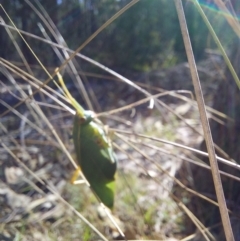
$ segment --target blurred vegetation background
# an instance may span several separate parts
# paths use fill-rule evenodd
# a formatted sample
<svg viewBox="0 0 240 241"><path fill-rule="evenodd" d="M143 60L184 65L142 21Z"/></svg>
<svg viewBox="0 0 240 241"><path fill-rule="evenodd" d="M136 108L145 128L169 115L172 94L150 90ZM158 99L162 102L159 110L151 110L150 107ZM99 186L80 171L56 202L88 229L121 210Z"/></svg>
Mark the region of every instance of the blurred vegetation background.
<svg viewBox="0 0 240 241"><path fill-rule="evenodd" d="M193 90L186 57L175 6L173 0L141 0L125 12L92 40L81 52L83 54L127 77L136 81L152 93L158 93L165 90ZM118 191L116 201L116 216L126 225L125 230L129 237L136 238L140 237L160 239L160 237L183 237L194 232L196 228L192 221L186 221L175 202L169 195L158 195L166 190L159 185L167 178L155 166L125 143L124 147L139 163L143 163L146 170L150 170L151 176L139 170L126 154L118 153L119 161ZM216 122L211 119L213 139L226 153L238 163L240 159L240 139L239 135L240 105L239 91L201 17L191 1L183 1L184 8L194 53L197 63L206 103L230 117ZM1 0L1 4L18 28L29 33L45 38L38 25L43 22L37 14L39 1L65 40L60 44L65 46L65 41L69 49L75 50L103 24L131 0ZM192 129L201 130L197 109L188 103L170 96L164 99L166 104L161 113L140 107L116 117L122 118L117 127L129 130L133 129L148 135L155 136L205 150L204 141ZM66 183L73 168L55 145L44 146L45 138L31 129L26 135L30 135L33 146L39 148L35 153L32 145L29 152L32 159L26 161L34 171L44 170L51 181L60 186L62 196L110 238L114 236L103 224L96 211L96 201L87 188L77 187ZM43 217L36 226L37 216L25 221L24 217L21 224L12 229L22 234L28 233L30 240L43 240L44 233L46 241L52 235L54 241L63 236L63 240L80 240L79 237L84 236L83 240L96 240L96 235L80 221L73 218L63 204L49 207L50 202L47 196L39 208L35 208L33 212L43 213L52 211L47 217ZM95 98L95 111L99 112L124 106L137 100L142 99L143 95L125 83L116 81L100 69L76 57L77 67L89 94ZM208 18L221 41L238 75L240 71L239 66L240 46L238 38L213 0L201 0L200 2ZM216 225L219 229L214 230L217 240L224 240L218 208L212 206L175 186L171 179L170 188L197 216L207 227ZM211 173L195 166L189 166L184 164L177 173L171 170L183 183L200 193L206 194L214 199L215 194ZM17 201L22 196L22 210L26 209L27 197L30 203L43 197L31 187L17 183L7 183L6 170L15 170L16 163L8 158L0 160L0 164L4 163L0 177L15 193ZM62 64L51 46L24 34L27 41L40 60L52 73L56 67ZM183 153L171 147L159 153L155 150L159 147L157 143L149 149L145 146L140 146L147 154L152 153L157 162L166 166L166 170L172 169ZM72 116L49 111L46 106L48 117L54 124L71 153L73 152L69 136ZM3 26L0 26L1 31L0 44L0 57L24 69L21 59ZM228 204L232 211L239 214L239 181L223 178L224 189ZM11 31L15 40L18 44L37 78L42 81L46 79L46 75L24 42L16 31ZM15 138L19 140L22 134L20 127L22 122L21 118L9 120L11 114L7 114L3 122ZM72 94L86 106L78 88L72 85L71 74L65 73L64 78ZM230 0L226 6L240 16L240 0ZM20 101L15 96L0 92L0 99L12 104ZM222 170L239 177L239 171L221 166ZM1 16L5 23L11 25L4 12L0 9ZM8 83L8 75L0 73L0 77L3 83ZM21 112L33 118L25 105ZM115 127L116 121L107 117L107 123ZM43 25L51 40L57 43L49 30ZM239 232L239 221L234 221L235 233ZM206 164L209 160L189 155ZM24 83L21 76L13 75L19 83ZM2 138L11 144L7 136L1 131ZM41 99L37 93L36 99L43 102L50 99ZM36 182L40 189L46 190L43 186ZM4 222L0 227L0 231L5 229ZM38 125L47 127L44 121ZM11 213L7 204L4 208ZM1 111L8 109L1 105ZM187 125L185 121L189 121L191 128ZM128 121L134 126L129 128ZM57 87L51 82L49 86ZM48 223L40 222L47 219ZM170 157L164 151L171 153ZM171 114L176 110L177 115ZM59 207L56 212L52 209ZM21 211L21 218L25 212ZM158 176L159 180L154 179ZM65 231L68 235L64 236Z"/></svg>
<svg viewBox="0 0 240 241"><path fill-rule="evenodd" d="M115 70L123 72L127 70L144 72L165 67L173 66L182 61L186 61L186 56L175 8L173 1L163 0L141 0L140 2L128 10L101 33L90 43L83 49L82 53L89 56ZM40 0L40 2L58 28L70 48L75 49L82 43L115 13L131 1L128 0L103 0L99 1L93 0L81 0L77 1L57 0ZM201 17L196 9L191 2L184 1L184 6L195 57L198 61L204 57L204 49L215 46ZM37 24L41 20L26 1L12 0L14 1L2 0L2 4L18 28L33 34L43 37L41 32ZM209 3L205 9L207 15L212 23L217 34L220 34L221 39L226 47L231 46L234 35L232 29L229 28L225 20L214 13L216 7L213 2L207 1L202 1L203 5ZM58 60L50 47L27 36L27 40L37 55L45 64L58 65ZM19 57L13 47L12 43L9 39L6 32L2 30L1 35L0 44L5 47L0 49L0 55L9 59L13 59L17 61ZM22 41L18 39L20 45L27 59L30 64L36 64L36 60ZM4 12L0 15L4 16Z"/></svg>

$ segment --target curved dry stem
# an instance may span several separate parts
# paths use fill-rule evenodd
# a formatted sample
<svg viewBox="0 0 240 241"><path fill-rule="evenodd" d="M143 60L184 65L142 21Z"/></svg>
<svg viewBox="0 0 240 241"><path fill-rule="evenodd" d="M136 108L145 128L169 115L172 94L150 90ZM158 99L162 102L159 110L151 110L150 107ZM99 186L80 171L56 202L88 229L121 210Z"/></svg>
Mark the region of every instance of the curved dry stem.
<svg viewBox="0 0 240 241"><path fill-rule="evenodd" d="M77 112L66 105L61 101L57 99L54 95L58 96L59 98L63 99L67 102L69 102L68 98L65 97L56 91L51 88L47 85L40 87L43 84L39 80L34 77L30 75L26 72L15 66L9 62L5 60L0 57L0 63L13 73L20 77L30 85L37 89L38 90L33 93L38 93L36 92L40 91L47 96L53 100L58 104L63 107L63 109L69 112L73 115ZM32 93L27 96L29 97L24 98L19 102L23 103L34 95ZM6 115L9 111L5 111L0 117L2 117ZM43 88L45 88L49 91L47 91ZM35 81L36 83L32 82Z"/></svg>
<svg viewBox="0 0 240 241"><path fill-rule="evenodd" d="M194 148L189 147L184 145L169 141L159 138L145 135L134 132L122 130L118 129L110 128L110 130L117 133L121 133L129 135L135 135L142 138L147 138L147 139L163 143L170 145L188 150L201 155L204 156L209 157L209 154L205 152L198 150ZM227 165L240 170L240 165L237 164L229 161L223 158L216 156L216 159L221 162Z"/></svg>
<svg viewBox="0 0 240 241"><path fill-rule="evenodd" d="M202 162L194 160L184 156L180 156L173 153L157 146L145 143L137 143L135 144L140 144L149 148L152 150L156 150L161 153L167 154L168 155L173 156L182 160L193 164L201 167L210 171L211 171L211 167L208 165ZM230 178L240 182L240 178L236 176L230 174L226 172L220 170L220 174L222 174L222 175Z"/></svg>
<svg viewBox="0 0 240 241"><path fill-rule="evenodd" d="M10 30L6 27L5 29L10 38L14 45L19 55L23 62L23 63L28 71L30 73L28 74L34 75L30 67L30 66L27 61L21 49L15 39ZM4 20L0 17L0 22L4 23L5 24Z"/></svg>
<svg viewBox="0 0 240 241"><path fill-rule="evenodd" d="M51 33L57 42L67 47L67 45L60 33L44 9L38 1L35 1L42 11L44 15L45 16L42 15L40 11L38 11L30 1L26 0L24 1L30 6L43 22ZM80 89L87 104L90 109L93 109L93 107L89 97L80 77L74 65L72 60L70 60L68 64L70 68L67 68L68 72L73 80L77 79ZM40 29L45 37L46 39L50 39L47 34L42 25L40 23L39 25ZM60 52L56 51L56 48L55 50L56 54L60 57L60 61L61 59L63 63L65 61L62 57ZM66 59L70 57L67 51L63 50L63 53Z"/></svg>

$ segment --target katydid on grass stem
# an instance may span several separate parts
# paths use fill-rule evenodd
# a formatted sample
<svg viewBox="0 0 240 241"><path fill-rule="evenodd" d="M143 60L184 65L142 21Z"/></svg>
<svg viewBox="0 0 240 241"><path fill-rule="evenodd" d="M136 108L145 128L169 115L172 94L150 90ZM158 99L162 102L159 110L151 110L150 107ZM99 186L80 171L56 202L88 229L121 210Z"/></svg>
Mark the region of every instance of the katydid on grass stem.
<svg viewBox="0 0 240 241"><path fill-rule="evenodd" d="M94 112L88 110L84 110L80 104L75 100L69 92L59 72L57 72L57 76L65 94L76 111L73 124L73 139L78 163L82 172L89 183L91 188L96 196L98 197L103 204L112 209L114 204L115 180L115 174L117 167L117 161L113 150L111 141L108 136L104 128L102 123L98 119L94 118Z"/></svg>

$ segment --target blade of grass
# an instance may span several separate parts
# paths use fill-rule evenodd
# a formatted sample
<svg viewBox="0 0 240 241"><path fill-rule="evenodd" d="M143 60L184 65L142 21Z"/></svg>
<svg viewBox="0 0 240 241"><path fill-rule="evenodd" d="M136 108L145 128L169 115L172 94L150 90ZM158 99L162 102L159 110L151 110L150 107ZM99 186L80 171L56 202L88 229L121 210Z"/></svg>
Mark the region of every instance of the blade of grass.
<svg viewBox="0 0 240 241"><path fill-rule="evenodd" d="M210 164L211 166L213 179L221 216L224 230L227 241L234 241L234 238L225 199L222 184L217 161L214 147L210 128L206 112L204 100L198 75L194 57L191 44L187 26L184 12L181 0L175 0L175 3L177 11L181 29L185 47L189 64L196 97L198 104L199 111L204 133L207 148L209 155ZM198 2L195 0L197 6L200 6ZM240 82L239 87L240 89Z"/></svg>

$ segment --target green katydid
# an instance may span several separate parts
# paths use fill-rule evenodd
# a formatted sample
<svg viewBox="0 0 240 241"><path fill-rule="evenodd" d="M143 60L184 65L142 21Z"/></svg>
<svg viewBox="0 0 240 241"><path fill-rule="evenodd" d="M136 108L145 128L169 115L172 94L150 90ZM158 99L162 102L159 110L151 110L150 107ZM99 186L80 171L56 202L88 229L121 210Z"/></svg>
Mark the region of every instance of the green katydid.
<svg viewBox="0 0 240 241"><path fill-rule="evenodd" d="M80 104L75 100L69 92L63 81L62 77L58 71L57 76L66 96L76 111L74 119L73 130L73 139L78 163L82 172L89 183L91 188L95 194L100 199L103 204L110 208L113 208L114 202L115 180L114 176L117 168L116 158L113 151L112 144L100 120L94 118L94 112L88 110L84 110Z"/></svg>

